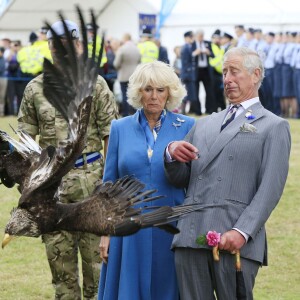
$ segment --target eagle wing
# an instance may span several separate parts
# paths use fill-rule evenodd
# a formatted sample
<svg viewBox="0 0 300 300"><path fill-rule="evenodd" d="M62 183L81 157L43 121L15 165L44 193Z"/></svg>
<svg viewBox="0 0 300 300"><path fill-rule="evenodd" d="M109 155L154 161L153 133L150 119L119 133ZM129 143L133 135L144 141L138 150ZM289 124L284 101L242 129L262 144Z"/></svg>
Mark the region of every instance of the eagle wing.
<svg viewBox="0 0 300 300"><path fill-rule="evenodd" d="M94 50L91 58L88 57L87 35L85 22L80 9L77 7L81 30L83 38L81 55L77 55L73 41L69 33L62 14L59 14L60 18L63 23L67 40L67 45L63 44L56 32L47 24L52 33L57 50L58 64L53 65L49 60L45 59L44 64L44 80L43 84L44 94L48 101L58 110L68 123L68 135L67 139L59 143L58 147L49 146L41 151L39 159L34 161L24 181L22 194L18 204L30 201L32 194L53 186L53 193L59 185L61 178L69 172L84 149L86 141L86 132L89 121L92 101L92 95L97 79L99 62L95 62L95 52ZM91 19L96 37L97 26L93 12L91 11ZM99 54L100 60L103 52L103 42ZM94 39L93 49L96 49L96 40Z"/></svg>
<svg viewBox="0 0 300 300"><path fill-rule="evenodd" d="M7 187L12 187L15 183L19 183L19 190L22 191L23 189L23 184L30 168L34 162L39 160L39 157L42 151L39 145L25 132L21 130L15 131L13 128L13 130L18 137L18 141L5 132L0 130L0 143L2 144L6 142L9 146L7 150L0 154L0 170L5 173L5 177L13 184Z"/></svg>
<svg viewBox="0 0 300 300"><path fill-rule="evenodd" d="M147 206L147 203L163 197L164 196L151 196L157 190L145 190L145 185L134 177L130 176L124 176L114 183L110 182L106 182L97 186L93 194L88 198L81 202L70 204L57 203L57 211L58 221L56 225L56 230L61 230L87 232L96 234L100 236L102 235L123 236L132 234L143 228L155 226L174 234L180 232L175 227L169 224L182 218L192 212L202 210L213 206L211 205L202 205L198 204L186 205L181 205L172 207L168 206Z"/></svg>

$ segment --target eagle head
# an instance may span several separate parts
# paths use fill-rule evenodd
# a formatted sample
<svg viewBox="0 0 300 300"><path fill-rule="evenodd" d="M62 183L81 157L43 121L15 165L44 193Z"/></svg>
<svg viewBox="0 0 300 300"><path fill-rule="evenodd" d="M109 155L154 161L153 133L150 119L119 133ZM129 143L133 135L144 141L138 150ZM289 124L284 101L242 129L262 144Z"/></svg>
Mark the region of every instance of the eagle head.
<svg viewBox="0 0 300 300"><path fill-rule="evenodd" d="M42 234L39 227L33 216L28 210L19 208L14 208L11 212L11 217L7 224L5 228L5 234L4 238L2 242L2 248L4 248L10 241L13 237L21 236L34 237L38 237Z"/></svg>

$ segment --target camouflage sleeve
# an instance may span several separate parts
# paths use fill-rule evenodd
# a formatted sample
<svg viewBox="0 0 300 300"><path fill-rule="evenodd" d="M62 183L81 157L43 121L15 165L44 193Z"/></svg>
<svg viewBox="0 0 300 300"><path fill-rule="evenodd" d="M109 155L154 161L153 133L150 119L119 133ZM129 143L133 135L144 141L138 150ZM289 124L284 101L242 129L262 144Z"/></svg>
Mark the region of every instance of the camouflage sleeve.
<svg viewBox="0 0 300 300"><path fill-rule="evenodd" d="M110 129L111 121L119 118L118 109L117 104L112 93L109 89L104 79L99 76L96 87L95 101L96 109L96 120L100 135L102 140L109 135Z"/></svg>
<svg viewBox="0 0 300 300"><path fill-rule="evenodd" d="M37 114L34 104L33 90L30 84L28 84L25 89L21 103L17 119L18 121L18 129L21 129L25 131L32 136L35 136L39 134L39 128Z"/></svg>

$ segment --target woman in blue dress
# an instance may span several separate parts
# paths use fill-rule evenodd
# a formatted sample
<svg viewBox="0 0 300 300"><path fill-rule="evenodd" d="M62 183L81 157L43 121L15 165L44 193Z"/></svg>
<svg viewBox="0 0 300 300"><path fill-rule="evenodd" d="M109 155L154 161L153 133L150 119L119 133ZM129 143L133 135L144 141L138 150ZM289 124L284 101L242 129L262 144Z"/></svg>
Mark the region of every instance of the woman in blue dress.
<svg viewBox="0 0 300 300"><path fill-rule="evenodd" d="M158 189L157 195L164 195L164 198L148 203L147 206L167 205L172 206L182 204L184 199L185 193L183 189L177 189L168 182L164 174L163 161L164 150L171 141L183 139L192 127L195 119L182 115L171 113L179 105L186 94L185 90L174 70L163 62L157 61L139 65L130 78L128 90L128 103L138 110L134 115L123 118L112 123L103 181L113 181L125 175L133 175L145 184L147 189ZM98 300L175 300L179 298L173 253L170 249L173 236L166 232L157 228L149 228L127 237L102 237L100 245L101 257L108 263L103 265L100 279Z"/></svg>

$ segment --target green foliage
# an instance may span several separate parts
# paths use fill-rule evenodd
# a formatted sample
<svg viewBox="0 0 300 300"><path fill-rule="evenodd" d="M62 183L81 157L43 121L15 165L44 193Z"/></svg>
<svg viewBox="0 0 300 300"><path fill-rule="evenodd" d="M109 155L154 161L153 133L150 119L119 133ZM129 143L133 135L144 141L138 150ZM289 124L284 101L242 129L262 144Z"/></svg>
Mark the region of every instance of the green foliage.
<svg viewBox="0 0 300 300"><path fill-rule="evenodd" d="M297 252L300 248L300 204L300 195L299 191L300 173L300 120L290 120L292 135L292 149L290 161L290 170L283 196L267 223L269 262L269 266L260 269L257 278L254 292L256 300L291 300L300 299L300 274L299 270L300 266L300 257ZM22 237L12 241L6 248L0 251L0 300L16 300L20 299L41 300L54 298L54 292L51 282L51 277L45 252L44 246L39 237L38 239ZM19 194L16 188L8 189L0 185L0 228L3 233L5 225L9 218L12 207L16 206ZM9 123L16 129L16 120L14 117L10 118L0 118L0 129L7 131L10 135L12 131L9 127Z"/></svg>
<svg viewBox="0 0 300 300"><path fill-rule="evenodd" d="M206 245L207 244L206 239L206 235L201 235L197 237L196 242L198 245Z"/></svg>

